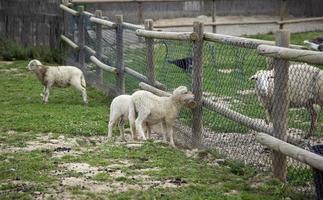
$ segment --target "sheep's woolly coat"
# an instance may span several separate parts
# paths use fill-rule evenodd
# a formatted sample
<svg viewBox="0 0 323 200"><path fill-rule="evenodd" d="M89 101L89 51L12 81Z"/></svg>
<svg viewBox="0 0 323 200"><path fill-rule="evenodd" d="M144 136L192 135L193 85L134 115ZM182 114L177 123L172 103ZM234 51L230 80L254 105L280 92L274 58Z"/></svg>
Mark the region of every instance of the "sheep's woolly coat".
<svg viewBox="0 0 323 200"><path fill-rule="evenodd" d="M323 106L323 71L313 66L303 63L294 63L289 66L288 95L289 107L293 108L304 107L310 112L311 116L311 127L309 133L310 136L314 130L316 126L317 115L314 109L313 104ZM266 109L268 113L267 120L270 121L272 109L275 102L273 102L274 83L274 79L273 77L277 76L274 72L274 70L260 70L249 79L257 81L255 87L259 100L263 105Z"/></svg>
<svg viewBox="0 0 323 200"><path fill-rule="evenodd" d="M49 91L52 86L59 87L67 87L71 85L81 92L82 94L83 99L84 103L87 103L86 86L86 82L82 71L79 69L73 66L48 66L42 65L41 61L35 60L33 60L28 63L27 69L34 72L39 80L42 84L44 87L44 91L43 100L45 103L48 101Z"/></svg>
<svg viewBox="0 0 323 200"><path fill-rule="evenodd" d="M160 97L151 93L147 91L137 91L132 95L132 99L133 105L129 107L129 114L130 126L136 128L141 136L145 139L145 137L142 128L143 123L148 123L149 125L153 125L162 122L164 127L169 135L170 137L170 142L172 146L175 146L173 139L173 132L172 127L175 121L182 106L186 104L194 99L194 95L190 92L188 92L186 87L181 86L174 90L173 94L169 97ZM138 116L135 121L135 113L138 113ZM164 132L164 139L166 136Z"/></svg>

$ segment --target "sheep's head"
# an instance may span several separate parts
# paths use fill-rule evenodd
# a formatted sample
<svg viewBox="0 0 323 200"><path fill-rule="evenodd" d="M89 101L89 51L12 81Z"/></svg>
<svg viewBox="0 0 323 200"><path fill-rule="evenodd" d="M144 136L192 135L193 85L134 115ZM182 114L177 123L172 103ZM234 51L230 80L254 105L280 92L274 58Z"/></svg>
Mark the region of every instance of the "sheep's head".
<svg viewBox="0 0 323 200"><path fill-rule="evenodd" d="M267 95L270 86L270 82L273 82L270 79L274 78L274 74L273 70L260 70L255 73L257 74L255 74L248 79L250 80L254 80L256 83L256 88L260 93L262 95Z"/></svg>
<svg viewBox="0 0 323 200"><path fill-rule="evenodd" d="M31 71L37 69L37 67L42 65L42 63L38 60L31 60L27 66L27 70Z"/></svg>
<svg viewBox="0 0 323 200"><path fill-rule="evenodd" d="M181 104L185 105L191 108L194 108L196 106L196 102L194 100L194 96L192 92L188 91L187 87L183 86L180 86L174 90L172 95L175 100Z"/></svg>

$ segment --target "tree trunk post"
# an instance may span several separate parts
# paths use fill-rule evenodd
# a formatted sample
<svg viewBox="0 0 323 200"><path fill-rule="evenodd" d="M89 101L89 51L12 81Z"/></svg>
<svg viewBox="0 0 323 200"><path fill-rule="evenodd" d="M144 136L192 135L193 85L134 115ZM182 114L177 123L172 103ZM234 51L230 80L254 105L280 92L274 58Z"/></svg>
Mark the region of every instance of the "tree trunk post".
<svg viewBox="0 0 323 200"><path fill-rule="evenodd" d="M78 60L79 66L82 71L85 71L85 54L84 50L85 40L85 33L84 16L83 12L84 10L84 6L78 6L78 9L77 9L80 14L78 18L78 37L80 50L79 51Z"/></svg>
<svg viewBox="0 0 323 200"><path fill-rule="evenodd" d="M146 49L147 73L148 83L154 86L155 84L155 79L156 81L155 74L154 57L154 39L150 38L145 38L146 42L147 50ZM149 19L148 19L144 21L145 29L147 30L153 30L153 20Z"/></svg>
<svg viewBox="0 0 323 200"><path fill-rule="evenodd" d="M286 7L287 3L286 0L281 0L280 7L280 14L279 12L280 16L280 22L282 22L284 20L286 12ZM285 24L280 23L279 25L279 29L282 30L284 25Z"/></svg>
<svg viewBox="0 0 323 200"><path fill-rule="evenodd" d="M273 109L272 113L273 121L273 136L283 141L287 141L287 134L286 134L288 123L288 109L289 105L288 90L288 83L289 61L281 59L276 59L276 57L273 61L274 71L274 82L273 105ZM282 181L286 181L287 169L287 161L286 156L274 150L273 152L272 159L273 172L274 176ZM290 35L288 31L279 30L276 34L276 45L283 47L289 47L289 39Z"/></svg>
<svg viewBox="0 0 323 200"><path fill-rule="evenodd" d="M97 59L101 60L102 58L102 25L97 23L96 24L96 45L95 47L96 55L95 55ZM103 70L101 68L97 67L96 68L96 76L97 82L98 84L102 84L103 78ZM96 10L94 14L95 14L95 17L100 18L102 18L102 11L100 10Z"/></svg>
<svg viewBox="0 0 323 200"><path fill-rule="evenodd" d="M123 39L123 16L121 15L116 15L116 25L117 23L116 32L116 66L118 70L118 73L116 79L117 79L116 82L117 89L119 94L124 94L125 92L125 77L124 72L124 59L123 44L124 46Z"/></svg>
<svg viewBox="0 0 323 200"><path fill-rule="evenodd" d="M212 3L212 23L214 23L216 22L216 0L213 0ZM214 24L212 26L212 32L215 33L216 33L216 25Z"/></svg>
<svg viewBox="0 0 323 200"><path fill-rule="evenodd" d="M200 148L201 144L202 134L202 91L203 63L203 46L204 42L203 37L204 28L204 24L200 22L194 22L193 27L193 31L196 33L197 37L193 44L193 53L192 86L192 91L194 95L194 100L196 101L197 105L193 110L192 125L192 141L193 147L198 148Z"/></svg>

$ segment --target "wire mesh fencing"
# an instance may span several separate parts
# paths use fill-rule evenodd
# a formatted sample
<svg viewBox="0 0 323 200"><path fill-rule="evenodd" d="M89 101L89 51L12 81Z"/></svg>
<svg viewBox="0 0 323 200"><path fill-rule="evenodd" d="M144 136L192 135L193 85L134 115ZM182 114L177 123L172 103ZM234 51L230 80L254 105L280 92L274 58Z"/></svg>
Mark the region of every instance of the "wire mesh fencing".
<svg viewBox="0 0 323 200"><path fill-rule="evenodd" d="M290 62L288 70L281 74L276 66L289 63L285 60L271 59L257 53L258 44L244 41L240 43L225 40L216 42L204 41L202 65L203 70L202 93L203 112L202 147L209 149L215 149L225 157L265 171L271 171L273 165L277 162L287 162L286 176L288 185L292 187L294 192L313 194L313 180L311 168L305 164L289 157L284 161L284 157L272 159L272 150L257 141L258 131L272 134L280 139L304 149L309 150L310 146L321 143L322 121L322 114L316 105L322 105L323 77L322 66L298 62ZM176 87L185 86L192 91L192 77L194 70L194 41L154 39L153 63L156 81L163 85L165 90L171 93ZM148 82L147 39L137 34L135 30L123 28L123 62L125 69L125 93L130 94L139 89L138 83L142 81ZM102 31L102 56L99 60L108 66L117 67L117 40L116 29L105 27ZM191 110L183 107L177 119L176 126L180 131L178 138L185 146L190 146L194 141L191 129L193 123ZM98 40L96 30L96 25L91 22L88 16L85 20L85 46L96 51ZM78 43L77 22L76 17L70 17L71 23L66 35ZM104 83L117 88L116 75L110 72L104 72L103 77ZM96 52L86 51L85 61L88 71L95 73L99 69L92 63L90 58ZM77 52L68 56L77 58ZM286 130L286 136L277 134Z"/></svg>

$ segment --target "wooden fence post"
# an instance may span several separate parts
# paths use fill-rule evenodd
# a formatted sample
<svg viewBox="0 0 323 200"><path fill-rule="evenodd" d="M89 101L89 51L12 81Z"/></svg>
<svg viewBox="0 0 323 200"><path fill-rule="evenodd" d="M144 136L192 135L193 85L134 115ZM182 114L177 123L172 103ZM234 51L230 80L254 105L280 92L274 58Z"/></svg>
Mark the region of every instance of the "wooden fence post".
<svg viewBox="0 0 323 200"><path fill-rule="evenodd" d="M101 60L102 56L102 25L98 23L96 23L96 47L95 45L96 57L97 59ZM96 76L97 82L98 84L102 84L103 78L103 70L99 67L97 65L96 70ZM100 10L96 10L94 14L95 14L95 17L100 18L102 18L102 11Z"/></svg>
<svg viewBox="0 0 323 200"><path fill-rule="evenodd" d="M80 47L78 59L80 69L83 71L85 71L85 54L84 50L85 40L85 31L84 20L84 16L83 12L84 10L84 6L78 6L78 11L80 14L78 18L78 33L79 47Z"/></svg>
<svg viewBox="0 0 323 200"><path fill-rule="evenodd" d="M193 26L193 30L196 34L198 39L194 40L193 49L193 54L192 87L192 91L195 97L195 101L197 102L197 106L193 109L192 116L193 114L192 121L192 141L193 147L198 148L199 148L201 144L202 134L202 90L203 62L203 45L204 41L203 36L204 28L204 24L200 22L194 22Z"/></svg>
<svg viewBox="0 0 323 200"><path fill-rule="evenodd" d="M279 12L280 16L280 21L281 23L284 19L286 12L286 7L287 9L286 4L287 4L286 0L281 0L280 7L280 14ZM279 29L283 29L284 24L280 23L279 25Z"/></svg>
<svg viewBox="0 0 323 200"><path fill-rule="evenodd" d="M147 73L148 83L154 86L155 84L155 74L154 57L154 39L150 38L145 38L147 47L146 53L147 65ZM144 21L145 27L145 29L148 30L153 30L153 20L149 19L148 19Z"/></svg>
<svg viewBox="0 0 323 200"><path fill-rule="evenodd" d="M143 7L142 2L138 1L138 15L137 13L138 17L138 24L142 24L144 20L142 19L144 19L143 16Z"/></svg>
<svg viewBox="0 0 323 200"><path fill-rule="evenodd" d="M275 76L274 80L273 109L272 115L273 119L273 136L281 140L286 141L287 139L287 135L286 133L288 124L288 108L289 104L288 91L288 81L289 61L281 59L276 59L276 57L273 61L274 70L275 72L274 76ZM287 161L286 156L274 150L272 160L273 172L274 176L282 181L286 181L287 169ZM289 37L290 35L288 31L279 30L276 34L276 45L283 47L289 47Z"/></svg>
<svg viewBox="0 0 323 200"><path fill-rule="evenodd" d="M116 84L117 90L119 94L124 94L125 92L125 88L124 63L124 59L123 44L124 46L123 39L123 16L121 15L116 15L116 25L117 23L116 30L116 66L118 69L118 73L116 79Z"/></svg>
<svg viewBox="0 0 323 200"><path fill-rule="evenodd" d="M212 5L212 23L214 23L216 22L216 0L213 0ZM215 33L216 33L216 25L214 24L212 26L212 32Z"/></svg>

